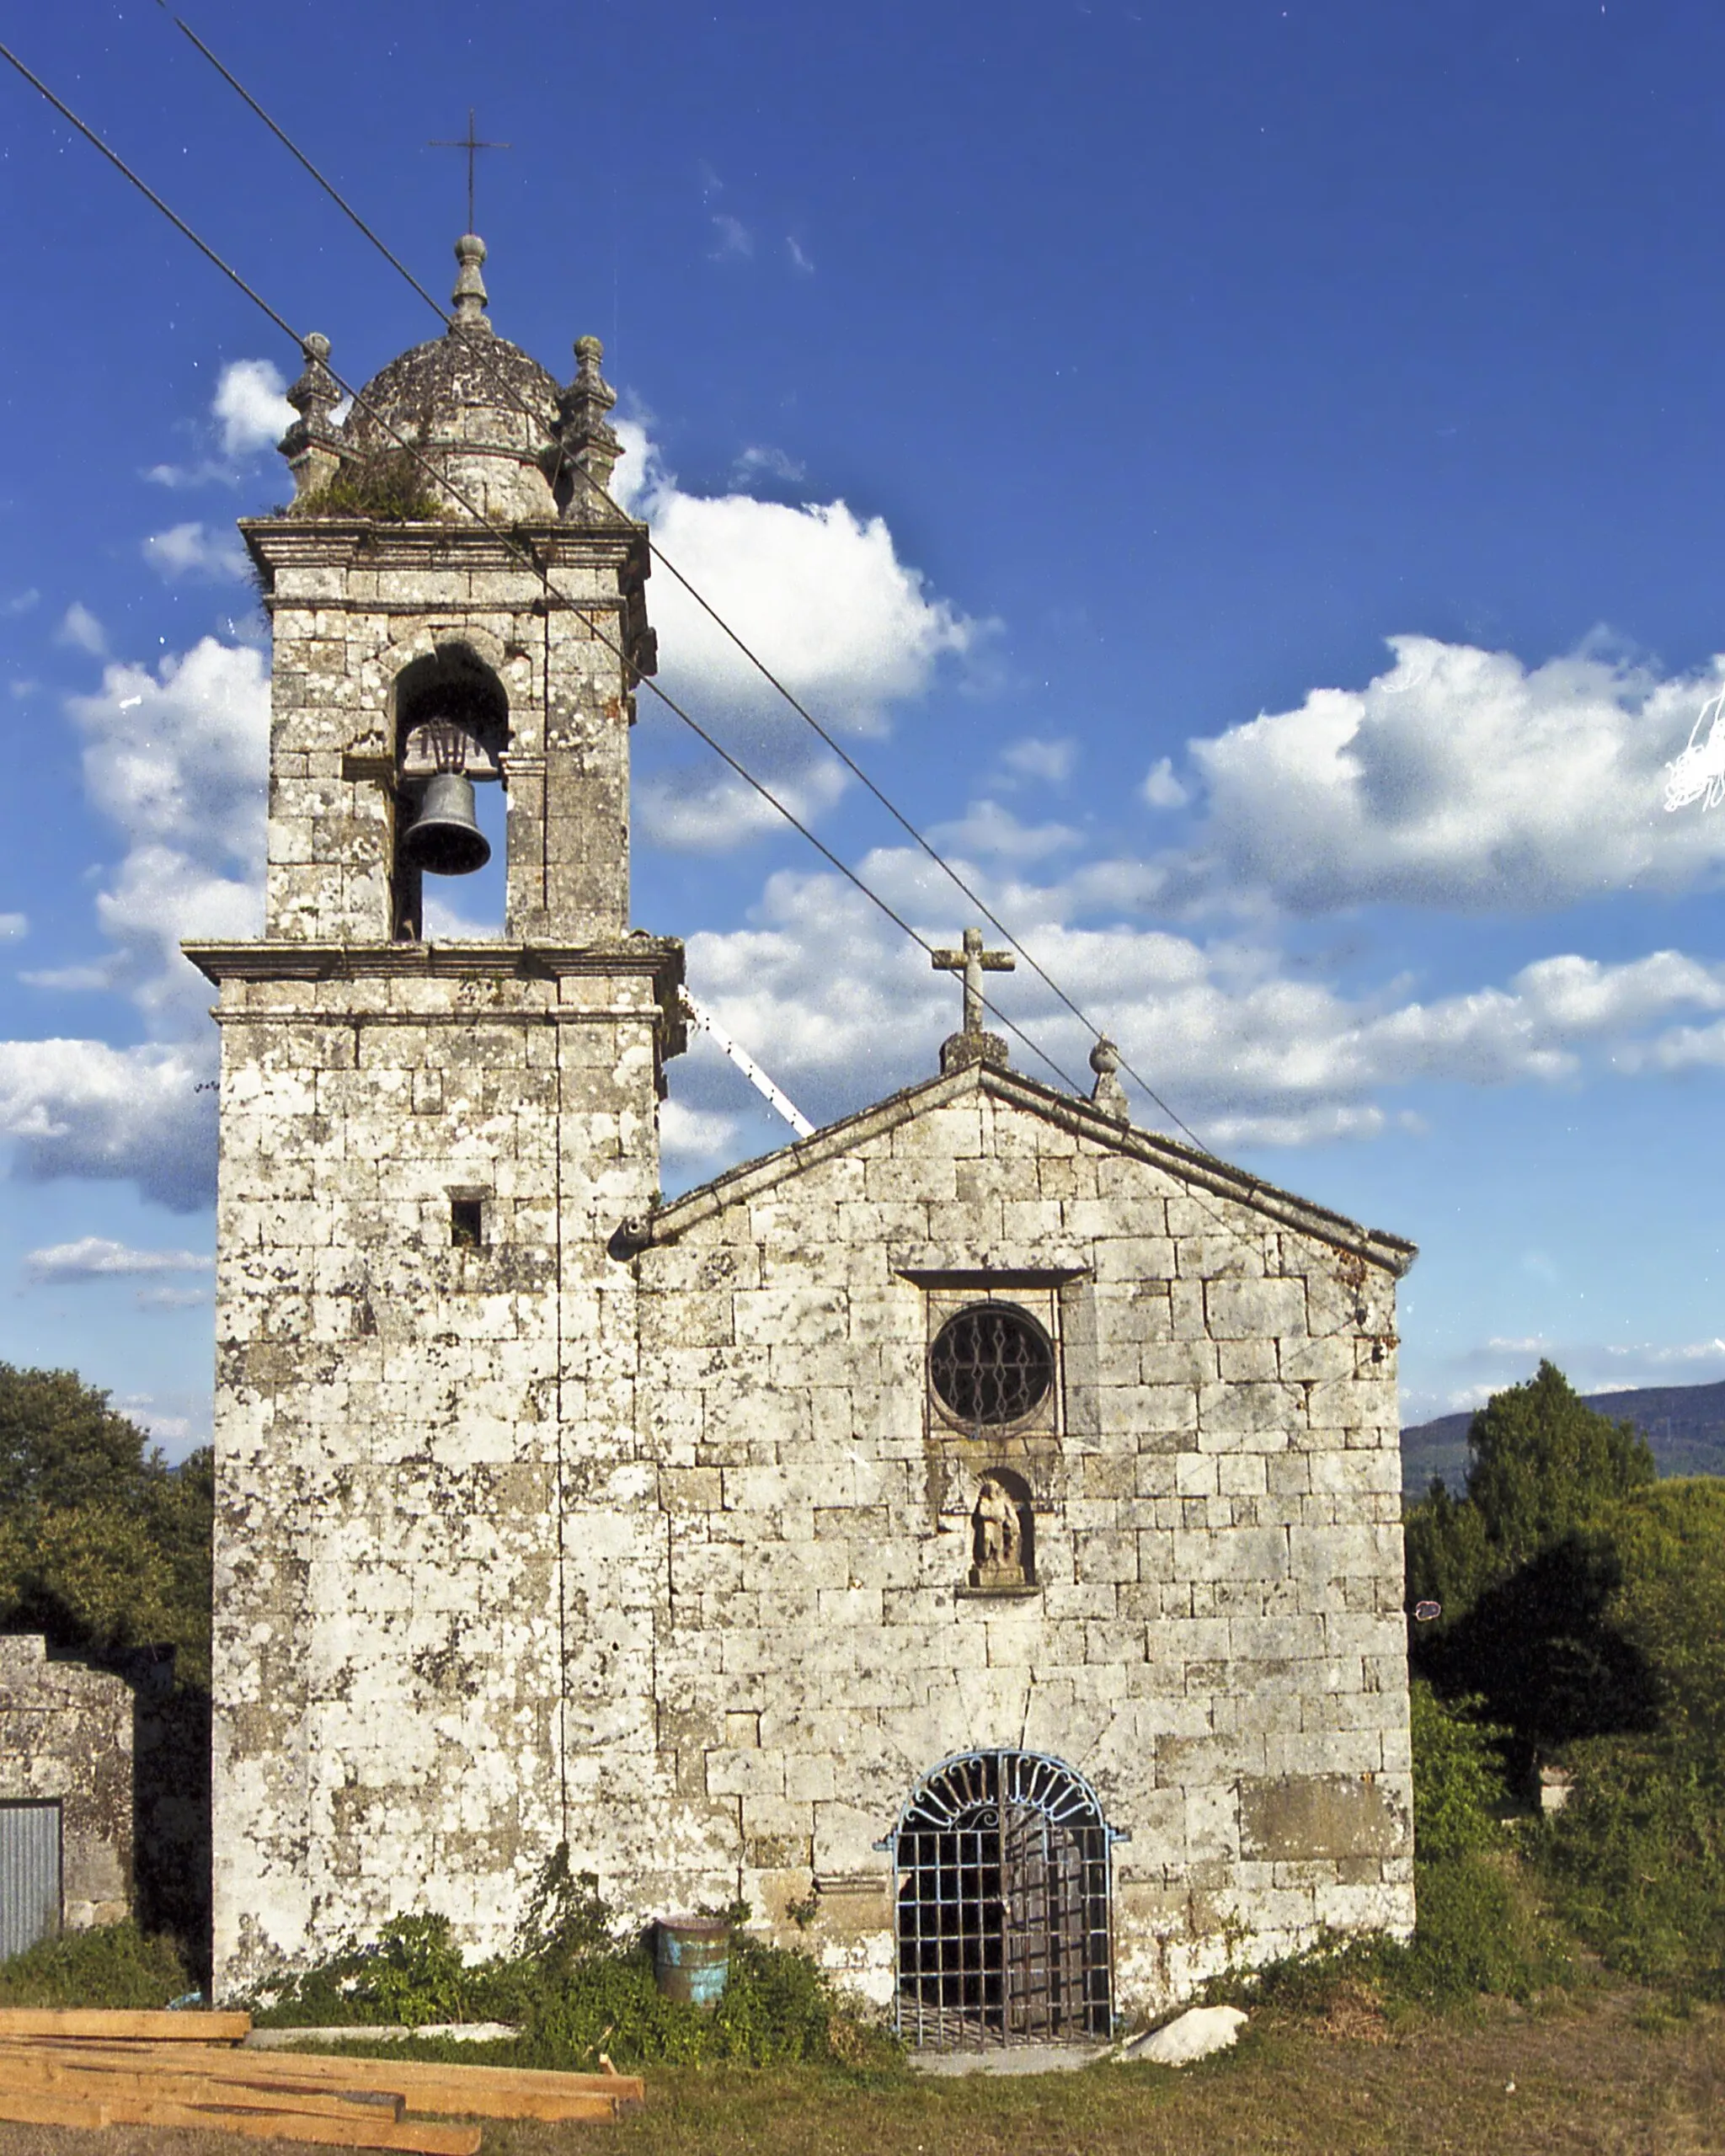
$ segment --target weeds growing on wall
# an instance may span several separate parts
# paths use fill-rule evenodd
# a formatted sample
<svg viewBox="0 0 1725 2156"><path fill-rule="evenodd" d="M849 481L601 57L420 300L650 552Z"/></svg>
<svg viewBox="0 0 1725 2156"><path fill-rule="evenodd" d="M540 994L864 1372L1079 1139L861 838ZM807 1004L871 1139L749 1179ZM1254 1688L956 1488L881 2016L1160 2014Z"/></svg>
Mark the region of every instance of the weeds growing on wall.
<svg viewBox="0 0 1725 2156"><path fill-rule="evenodd" d="M421 461L405 450L382 454L361 462L346 462L326 484L291 504L285 514L294 519L360 518L385 522L446 520L449 514L444 504L426 488Z"/></svg>

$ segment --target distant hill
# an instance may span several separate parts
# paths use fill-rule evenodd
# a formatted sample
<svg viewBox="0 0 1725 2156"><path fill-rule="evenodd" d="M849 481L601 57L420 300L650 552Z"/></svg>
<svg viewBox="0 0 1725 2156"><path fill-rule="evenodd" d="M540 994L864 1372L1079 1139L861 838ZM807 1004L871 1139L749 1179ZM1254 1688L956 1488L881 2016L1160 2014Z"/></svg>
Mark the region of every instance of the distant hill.
<svg viewBox="0 0 1725 2156"><path fill-rule="evenodd" d="M1660 1476L1725 1475L1725 1381L1705 1385L1644 1388L1583 1396L1586 1406L1616 1420L1630 1419L1646 1434ZM1473 1414L1470 1411L1445 1416L1401 1431L1403 1489L1410 1494L1423 1495L1435 1476L1458 1495L1464 1486L1467 1465L1466 1440Z"/></svg>

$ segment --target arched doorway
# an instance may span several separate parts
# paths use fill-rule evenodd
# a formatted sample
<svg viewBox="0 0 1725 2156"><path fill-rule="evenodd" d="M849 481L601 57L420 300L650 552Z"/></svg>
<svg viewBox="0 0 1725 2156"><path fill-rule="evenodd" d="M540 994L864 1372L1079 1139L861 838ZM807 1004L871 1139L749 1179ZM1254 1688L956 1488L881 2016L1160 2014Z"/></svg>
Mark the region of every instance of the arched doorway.
<svg viewBox="0 0 1725 2156"><path fill-rule="evenodd" d="M907 2042L936 2048L1107 2038L1112 2025L1109 1832L1094 1790L1071 1769L1044 1755L993 1749L965 1753L943 1761L917 1788L892 1839L897 1888L897 2028Z"/></svg>

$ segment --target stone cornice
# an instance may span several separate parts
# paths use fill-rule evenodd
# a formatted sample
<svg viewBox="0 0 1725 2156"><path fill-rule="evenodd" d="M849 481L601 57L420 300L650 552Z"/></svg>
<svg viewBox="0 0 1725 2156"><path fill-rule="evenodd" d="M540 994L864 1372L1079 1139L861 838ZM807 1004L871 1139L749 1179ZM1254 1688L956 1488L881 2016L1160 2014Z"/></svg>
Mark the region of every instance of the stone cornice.
<svg viewBox="0 0 1725 2156"><path fill-rule="evenodd" d="M683 977L683 946L680 940L641 934L605 944L574 946L534 942L318 942L259 939L233 942L184 942L184 954L215 984L228 979L279 981L375 978L435 978L551 979L637 975L649 978L665 995L673 993Z"/></svg>
<svg viewBox="0 0 1725 2156"><path fill-rule="evenodd" d="M495 526L474 521L379 522L360 518L270 517L239 520L238 527L254 559L267 574L283 568L426 570L441 566L535 573L534 562L545 568L614 563L622 556L646 555L647 528L644 523L621 522L586 526L553 523Z"/></svg>
<svg viewBox="0 0 1725 2156"><path fill-rule="evenodd" d="M261 939L238 942L186 942L180 947L188 958L215 985L227 980L312 983L366 979L531 980L645 979L651 985L660 1056L670 1059L687 1048L687 1028L679 995L684 975L684 947L680 940L637 933L609 943L574 946L544 942L319 943ZM442 1022L442 1014L271 1009L218 1009L212 1013L221 1022L362 1022L398 1017L428 1023ZM607 1001L603 1006L549 1005L530 1013L534 1022L577 1024L645 1016L644 1010ZM510 1022L510 1011L481 1007L449 1017L478 1024Z"/></svg>
<svg viewBox="0 0 1725 2156"><path fill-rule="evenodd" d="M1414 1244L1386 1231L1370 1229L1157 1134L1126 1126L1085 1102L1012 1071L978 1063L922 1082L792 1145L687 1192L632 1228L628 1246L633 1251L672 1242L696 1225L919 1116L979 1091L1010 1102L1114 1154L1137 1158L1187 1185L1258 1213L1270 1220L1354 1254L1398 1278L1407 1271L1418 1253Z"/></svg>

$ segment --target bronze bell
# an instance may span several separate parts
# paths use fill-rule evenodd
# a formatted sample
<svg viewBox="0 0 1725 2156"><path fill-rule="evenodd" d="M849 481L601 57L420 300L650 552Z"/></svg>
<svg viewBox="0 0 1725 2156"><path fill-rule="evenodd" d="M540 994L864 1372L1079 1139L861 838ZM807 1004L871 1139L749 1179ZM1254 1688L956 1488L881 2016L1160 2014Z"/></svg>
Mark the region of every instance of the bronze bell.
<svg viewBox="0 0 1725 2156"><path fill-rule="evenodd" d="M416 818L401 839L401 857L409 866L437 875L463 875L481 869L491 857L491 846L477 824L473 782L462 772L439 772L426 782Z"/></svg>

